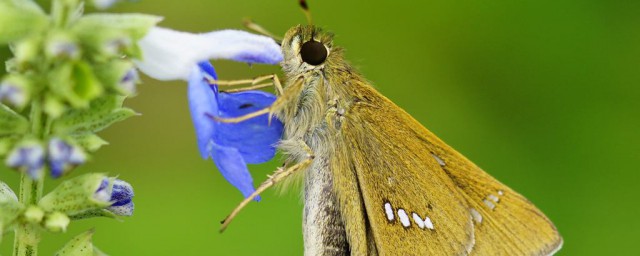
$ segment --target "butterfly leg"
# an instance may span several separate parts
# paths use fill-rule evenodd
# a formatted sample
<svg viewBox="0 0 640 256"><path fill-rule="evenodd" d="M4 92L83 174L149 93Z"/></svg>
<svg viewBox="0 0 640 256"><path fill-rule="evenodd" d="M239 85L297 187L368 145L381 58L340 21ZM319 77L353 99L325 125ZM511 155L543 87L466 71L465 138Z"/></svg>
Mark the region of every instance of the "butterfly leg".
<svg viewBox="0 0 640 256"><path fill-rule="evenodd" d="M230 93L259 89L274 86L278 94L282 95L283 91L282 86L279 79L277 75L271 74L257 77L252 79L230 80L216 80L209 78L208 81L209 84L215 84L221 87L228 87L242 85L249 85L249 86L241 88L224 90L222 91ZM272 80L272 82L262 83L267 80Z"/></svg>
<svg viewBox="0 0 640 256"><path fill-rule="evenodd" d="M303 78L297 80L291 85L287 87L271 106L245 115L233 118L227 118L213 117L214 120L225 123L237 123L256 117L269 113L269 121L274 113L281 111L284 107L286 103L295 101L293 99L299 95L302 89L303 85ZM277 84L279 84L279 80L273 80L278 81Z"/></svg>
<svg viewBox="0 0 640 256"><path fill-rule="evenodd" d="M243 200L222 222L222 225L219 232L223 232L238 213L256 197L266 190L282 180L298 171L306 169L313 162L314 156L313 152L304 142L300 141L304 145L304 149L308 152L305 160L298 163L287 168L279 167L272 175L268 175L268 179L261 184L251 195Z"/></svg>

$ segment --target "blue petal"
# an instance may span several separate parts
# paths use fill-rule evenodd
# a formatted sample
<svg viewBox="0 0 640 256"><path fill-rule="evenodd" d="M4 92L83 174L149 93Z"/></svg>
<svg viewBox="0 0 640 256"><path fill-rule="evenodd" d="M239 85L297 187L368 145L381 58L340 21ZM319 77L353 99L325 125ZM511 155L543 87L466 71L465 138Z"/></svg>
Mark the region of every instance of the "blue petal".
<svg viewBox="0 0 640 256"><path fill-rule="evenodd" d="M120 180L115 180L112 188L112 192L110 200L111 201L113 202L112 206L120 206L131 203L134 194L132 186L128 183L124 181Z"/></svg>
<svg viewBox="0 0 640 256"><path fill-rule="evenodd" d="M244 160L242 156L237 149L223 146L213 143L211 146L211 154L216 166L226 180L238 189L239 189L245 198L251 195L255 190L253 186L253 180ZM261 197L257 196L254 200L259 201Z"/></svg>
<svg viewBox="0 0 640 256"><path fill-rule="evenodd" d="M211 74L212 78L215 78L215 72L210 64L208 66L201 62L200 67L195 65L189 77L188 86L188 98L191 115L193 123L194 124L198 147L201 154L202 158L206 159L210 156L207 151L207 145L212 138L214 131L214 122L206 115L208 114L218 113L218 106L216 100L216 96L214 91L206 80L201 66L204 66Z"/></svg>
<svg viewBox="0 0 640 256"><path fill-rule="evenodd" d="M214 142L220 145L230 147L236 148L242 156L245 161L252 164L262 163L272 159L276 151L276 144L281 138L283 131L283 125L277 118L273 117L269 125L268 114L263 115L234 124L224 123L216 123L215 128L216 132L213 138ZM263 109L270 106L277 98L272 94L260 91L247 91L243 92L230 94L224 93L219 94L219 115L222 117L237 117Z"/></svg>

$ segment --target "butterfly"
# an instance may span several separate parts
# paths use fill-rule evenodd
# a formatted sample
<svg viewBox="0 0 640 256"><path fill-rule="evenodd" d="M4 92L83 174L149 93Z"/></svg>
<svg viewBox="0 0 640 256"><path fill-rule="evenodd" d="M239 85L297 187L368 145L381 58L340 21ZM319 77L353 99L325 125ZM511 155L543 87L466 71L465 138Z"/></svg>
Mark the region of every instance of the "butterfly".
<svg viewBox="0 0 640 256"><path fill-rule="evenodd" d="M279 170L257 190L256 195L268 187L296 172L304 172L304 200L303 225L305 255L550 255L559 250L563 241L556 228L544 214L523 196L496 180L433 134L406 112L373 88L344 58L344 49L333 45L333 36L312 25L300 25L289 29L281 43L284 59L281 64L287 79L282 93L272 106L257 113L226 121L237 122L268 112L284 122L284 136L278 147L287 155L287 167ZM224 227L237 212L225 220Z"/></svg>

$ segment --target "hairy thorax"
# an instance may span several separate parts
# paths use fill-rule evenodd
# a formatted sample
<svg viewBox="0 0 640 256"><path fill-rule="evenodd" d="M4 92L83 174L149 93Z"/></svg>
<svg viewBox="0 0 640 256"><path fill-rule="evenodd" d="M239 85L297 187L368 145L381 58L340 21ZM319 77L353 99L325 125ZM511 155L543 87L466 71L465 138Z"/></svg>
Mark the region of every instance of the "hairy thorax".
<svg viewBox="0 0 640 256"><path fill-rule="evenodd" d="M334 182L330 168L331 154L340 135L340 125L343 120L342 116L345 112L341 93L328 85L333 84L325 78L321 71L307 72L302 76L304 87L302 87L296 100L291 101L278 115L289 121L285 125L284 137L281 143L280 147L288 157L287 162L292 164L300 162L311 156L314 160L304 172L304 197L303 228L306 255L347 255L350 249L346 238L345 227L334 188Z"/></svg>

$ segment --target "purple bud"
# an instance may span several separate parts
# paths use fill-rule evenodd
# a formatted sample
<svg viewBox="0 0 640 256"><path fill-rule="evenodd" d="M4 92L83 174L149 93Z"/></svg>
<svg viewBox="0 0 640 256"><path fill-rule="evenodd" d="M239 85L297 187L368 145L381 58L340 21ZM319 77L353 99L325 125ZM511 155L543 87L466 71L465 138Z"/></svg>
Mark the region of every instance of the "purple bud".
<svg viewBox="0 0 640 256"><path fill-rule="evenodd" d="M49 163L51 170L51 175L55 178L60 177L64 172L69 170L75 166L82 164L86 161L86 156L82 149L76 146L68 144L68 143L58 138L52 138L49 142L48 152L49 156Z"/></svg>
<svg viewBox="0 0 640 256"><path fill-rule="evenodd" d="M111 201L114 203L106 209L117 215L124 216L132 216L134 209L134 204L132 200L134 194L132 186L128 183L124 181L120 180L115 180L112 188Z"/></svg>
<svg viewBox="0 0 640 256"><path fill-rule="evenodd" d="M33 142L29 143L25 143L13 149L9 154L5 161L5 163L7 166L25 171L33 179L38 179L42 178L42 171L44 163L44 155L45 153L43 148L40 144Z"/></svg>

